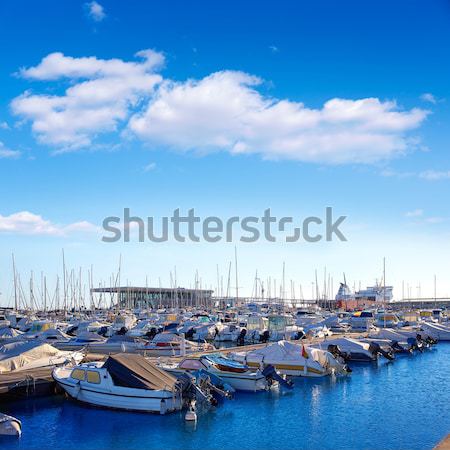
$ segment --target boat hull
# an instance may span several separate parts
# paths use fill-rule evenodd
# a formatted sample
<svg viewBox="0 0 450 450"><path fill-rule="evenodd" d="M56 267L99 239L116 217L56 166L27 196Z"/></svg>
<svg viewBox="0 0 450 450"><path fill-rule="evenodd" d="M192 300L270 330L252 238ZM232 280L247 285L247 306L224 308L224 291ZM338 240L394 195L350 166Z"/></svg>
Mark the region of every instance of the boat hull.
<svg viewBox="0 0 450 450"><path fill-rule="evenodd" d="M149 412L151 413L164 414L182 409L182 399L178 396L172 394L166 391L150 391L134 389L132 391L141 391L143 392L121 393L119 388L115 393L99 389L97 390L60 380L54 377L57 382L69 396L81 402L97 406L108 408L132 411Z"/></svg>

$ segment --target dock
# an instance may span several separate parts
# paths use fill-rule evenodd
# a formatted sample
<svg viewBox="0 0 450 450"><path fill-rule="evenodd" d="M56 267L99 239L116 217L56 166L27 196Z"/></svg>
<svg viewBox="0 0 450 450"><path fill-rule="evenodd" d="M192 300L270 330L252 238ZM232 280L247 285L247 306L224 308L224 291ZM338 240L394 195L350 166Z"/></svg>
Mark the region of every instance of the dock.
<svg viewBox="0 0 450 450"><path fill-rule="evenodd" d="M31 397L50 394L54 392L55 383L51 375L52 367L44 367L8 373L0 374L0 399L11 396L16 397Z"/></svg>

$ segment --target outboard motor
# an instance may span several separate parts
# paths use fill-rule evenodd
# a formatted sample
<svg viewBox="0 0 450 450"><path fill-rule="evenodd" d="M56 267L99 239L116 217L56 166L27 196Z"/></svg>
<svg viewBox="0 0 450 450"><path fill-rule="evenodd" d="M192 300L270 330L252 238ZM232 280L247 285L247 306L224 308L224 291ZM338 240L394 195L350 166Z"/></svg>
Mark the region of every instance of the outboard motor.
<svg viewBox="0 0 450 450"><path fill-rule="evenodd" d="M244 345L246 333L247 333L247 329L243 328L240 332L240 333L237 340L238 345Z"/></svg>
<svg viewBox="0 0 450 450"><path fill-rule="evenodd" d="M407 343L409 347L408 351L412 353L415 350L419 350L421 353L423 350L423 346L416 338L410 337L408 338L407 339Z"/></svg>
<svg viewBox="0 0 450 450"><path fill-rule="evenodd" d="M287 380L280 376L272 365L267 365L262 372L262 373L266 378L268 382L269 386L271 386L274 382L278 382L280 385L289 389L292 389L294 385L292 381L293 380Z"/></svg>
<svg viewBox="0 0 450 450"><path fill-rule="evenodd" d="M127 333L128 329L124 326L115 334L120 335L125 335Z"/></svg>
<svg viewBox="0 0 450 450"><path fill-rule="evenodd" d="M388 351L383 350L379 344L375 343L371 343L369 349L370 352L374 355L380 354L390 361L394 360L395 358L392 348Z"/></svg>
<svg viewBox="0 0 450 450"><path fill-rule="evenodd" d="M189 340L192 339L195 331L194 328L190 328L185 334L185 338Z"/></svg>
<svg viewBox="0 0 450 450"><path fill-rule="evenodd" d="M265 330L261 336L260 334L260 342L263 343L267 343L269 341L270 335L269 331L267 330Z"/></svg>
<svg viewBox="0 0 450 450"><path fill-rule="evenodd" d="M103 326L98 330L97 334L101 336L106 337L106 335L108 331L108 327L107 326Z"/></svg>
<svg viewBox="0 0 450 450"><path fill-rule="evenodd" d="M154 327L152 327L145 335L149 340L153 340L157 333L157 329Z"/></svg>
<svg viewBox="0 0 450 450"><path fill-rule="evenodd" d="M410 345L408 349L406 349L396 341L395 340L391 342L391 347L395 352L404 353L412 351L412 346ZM415 339L412 340L415 342Z"/></svg>
<svg viewBox="0 0 450 450"><path fill-rule="evenodd" d="M340 350L337 344L329 344L327 350L330 353L337 359L341 359L345 361L349 360L348 359L348 355Z"/></svg>

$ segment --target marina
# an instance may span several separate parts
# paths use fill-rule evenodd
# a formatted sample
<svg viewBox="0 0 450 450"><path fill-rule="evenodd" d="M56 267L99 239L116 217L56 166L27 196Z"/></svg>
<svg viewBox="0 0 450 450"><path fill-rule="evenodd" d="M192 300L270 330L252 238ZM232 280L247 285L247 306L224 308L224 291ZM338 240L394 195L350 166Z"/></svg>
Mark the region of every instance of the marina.
<svg viewBox="0 0 450 450"><path fill-rule="evenodd" d="M173 292L166 290L167 308L163 307L163 297L156 297L160 308L152 309L155 297L121 296L114 308L102 310L40 311L2 310L3 326L0 330L0 411L5 415L2 448L31 449L60 444L60 434L64 435L66 449L90 449L94 445L119 449L126 445L133 449L156 448L160 445L153 437L163 435L165 448L195 448L201 441L205 448L223 448L224 437L249 448L283 448L282 429L302 440L301 448L354 448L431 449L443 439L450 428L447 396L438 394L450 390L448 375L450 365L450 323L447 309L398 309L379 299L364 300L364 309L344 310L340 302L342 290L323 308L318 303L298 308L288 301L259 302L255 300L230 298L223 308L210 292L197 307L185 304L175 307ZM86 429L87 423L107 422L106 427ZM53 433L35 432L38 424ZM438 418L431 419L431 411L440 411ZM78 426L85 431L77 434Z"/></svg>
<svg viewBox="0 0 450 450"><path fill-rule="evenodd" d="M297 378L293 390L285 391L272 390L254 394L237 392L233 400L225 402L213 411L200 416L195 427L185 422L184 415L179 413L163 416L91 408L59 396L22 400L2 405L4 412L21 419L26 429L19 441L2 438L2 449L40 449L54 446L72 449L113 448L130 448L134 449L159 448L163 444L165 448L222 448L227 445L238 445L249 449L266 448L286 448L286 434L299 440L298 447L305 448L344 449L353 448L432 449L445 435L450 426L450 415L447 397L441 394L449 389L450 345L443 343L432 350L413 357L402 357L392 363L388 361L354 366L351 377L337 378Z"/></svg>
<svg viewBox="0 0 450 450"><path fill-rule="evenodd" d="M0 450L450 450L450 206L444 199L450 196L450 96L449 91L450 1L388 0L218 2L87 0L0 1L0 199Z"/></svg>

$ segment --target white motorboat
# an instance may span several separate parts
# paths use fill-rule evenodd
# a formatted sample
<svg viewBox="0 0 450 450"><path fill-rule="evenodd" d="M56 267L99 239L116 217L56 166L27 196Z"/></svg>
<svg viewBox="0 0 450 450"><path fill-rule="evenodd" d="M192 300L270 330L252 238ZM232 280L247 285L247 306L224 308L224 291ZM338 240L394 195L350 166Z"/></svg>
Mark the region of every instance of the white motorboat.
<svg viewBox="0 0 450 450"><path fill-rule="evenodd" d="M342 338L330 339L321 343L313 344L312 347L317 348L325 348L335 355L339 355L343 357L345 361L354 361L365 362L376 361L379 355L383 355L390 360L394 358L392 354L384 350L377 343L371 343L361 342L355 339L343 337Z"/></svg>
<svg viewBox="0 0 450 450"><path fill-rule="evenodd" d="M21 421L11 416L4 414L0 413L0 435L11 436L15 436L20 437L22 432L22 426Z"/></svg>
<svg viewBox="0 0 450 450"><path fill-rule="evenodd" d="M214 341L219 342L236 342L241 332L241 327L240 327L235 323L226 323L222 328L216 335L214 339Z"/></svg>
<svg viewBox="0 0 450 450"><path fill-rule="evenodd" d="M12 343L6 344L0 347L0 373L19 371L36 368L57 366L69 363L79 363L84 357L83 353L70 351L62 351L48 344L37 341L18 341Z"/></svg>
<svg viewBox="0 0 450 450"><path fill-rule="evenodd" d="M436 340L443 341L450 341L450 327L442 324L429 322L423 322L420 326L421 330L431 337Z"/></svg>
<svg viewBox="0 0 450 450"><path fill-rule="evenodd" d="M236 361L246 364L251 367L264 367L271 365L280 373L284 375L300 376L305 377L320 377L335 374L345 374L350 371L344 362L337 359L328 351L308 346L294 344L288 341L280 341L266 347L248 352L237 352L229 354L230 358Z"/></svg>
<svg viewBox="0 0 450 450"><path fill-rule="evenodd" d="M204 370L217 376L236 390L256 392L268 389L269 383L267 379L260 370L251 370L248 366L232 360L219 354L208 354L198 357L185 357L179 364L161 363L160 367L174 374L186 372L194 372L200 370Z"/></svg>
<svg viewBox="0 0 450 450"><path fill-rule="evenodd" d="M111 356L104 362L85 363L72 368L54 368L52 375L56 382L73 398L79 401L98 406L118 409L149 412L163 414L181 409L183 405L182 390L182 385L177 379L148 361L141 355L123 353Z"/></svg>

